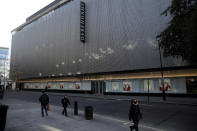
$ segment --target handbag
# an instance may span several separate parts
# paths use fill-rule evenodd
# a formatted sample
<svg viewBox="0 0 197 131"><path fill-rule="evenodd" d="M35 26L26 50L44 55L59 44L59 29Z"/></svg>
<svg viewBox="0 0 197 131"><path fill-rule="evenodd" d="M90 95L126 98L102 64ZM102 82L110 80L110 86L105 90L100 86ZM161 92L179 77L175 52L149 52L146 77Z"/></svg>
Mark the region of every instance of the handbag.
<svg viewBox="0 0 197 131"><path fill-rule="evenodd" d="M47 110L50 111L50 106L51 105L47 104Z"/></svg>

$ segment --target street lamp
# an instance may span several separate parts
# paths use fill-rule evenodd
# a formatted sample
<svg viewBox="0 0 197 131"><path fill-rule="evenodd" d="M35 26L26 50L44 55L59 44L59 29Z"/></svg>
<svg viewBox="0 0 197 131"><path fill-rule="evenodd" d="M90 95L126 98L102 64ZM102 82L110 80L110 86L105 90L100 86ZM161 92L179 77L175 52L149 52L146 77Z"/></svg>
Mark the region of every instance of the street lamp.
<svg viewBox="0 0 197 131"><path fill-rule="evenodd" d="M150 82L149 78L147 82L148 86L148 104L149 102L149 96L150 98L149 93L149 88Z"/></svg>
<svg viewBox="0 0 197 131"><path fill-rule="evenodd" d="M5 67L6 61L4 61L4 91L6 89L5 82Z"/></svg>
<svg viewBox="0 0 197 131"><path fill-rule="evenodd" d="M161 73L162 81L161 79L162 87L162 97L164 101L166 100L166 96L164 86L164 77L163 73L164 75L163 70L163 66L161 54L160 44L159 43L159 48L160 62Z"/></svg>

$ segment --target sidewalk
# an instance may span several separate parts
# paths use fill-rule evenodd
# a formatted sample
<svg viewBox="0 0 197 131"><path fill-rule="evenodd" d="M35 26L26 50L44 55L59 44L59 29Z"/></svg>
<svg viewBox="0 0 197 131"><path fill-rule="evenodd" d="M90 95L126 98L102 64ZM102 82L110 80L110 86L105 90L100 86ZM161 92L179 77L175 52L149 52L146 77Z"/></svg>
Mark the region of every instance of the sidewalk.
<svg viewBox="0 0 197 131"><path fill-rule="evenodd" d="M148 101L148 96L131 96L115 95L105 95L89 94L82 94L66 93L62 93L48 92L48 94L53 95L60 95L62 96L66 94L67 95L70 97L80 97L85 98L102 99L116 100L125 101L129 101L133 98L135 98L139 101L143 103L147 103ZM155 96L150 96L149 98L149 102L152 103L170 104L172 104L186 105L191 106L197 106L197 98L185 97L168 97L167 95L166 100L167 101L163 101L162 99L162 95L161 97Z"/></svg>
<svg viewBox="0 0 197 131"><path fill-rule="evenodd" d="M40 105L39 103L35 103L18 100L6 98L4 100L0 100L0 103L8 105L9 107L7 114L7 119L5 131L129 131L129 127L131 123L128 121L124 121L109 117L100 115L98 114L94 114L94 116L93 120L85 120L83 111L79 111L79 115L75 116L73 113L73 109L68 109L68 117L66 117L61 114L62 108L62 107L51 105L51 109L48 114L49 114L49 116L43 117L41 117ZM156 128L143 125L139 125L140 130L143 131L160 131L162 130Z"/></svg>
<svg viewBox="0 0 197 131"><path fill-rule="evenodd" d="M14 99L10 97L7 94L2 101L1 99L0 102L1 103L9 106L7 117L7 122L5 131L35 131L33 130L40 131L129 131L129 127L131 124L131 122L127 120L118 119L118 118L111 116L106 116L94 113L94 119L92 120L85 120L84 113L83 109L79 111L79 115L75 116L72 108L68 108L68 117L66 117L61 114L62 108L63 107L52 105L50 105L51 109L49 112L49 116L45 117L41 117L41 112L40 105L39 103L35 103L24 100ZM166 127L158 126L153 126L152 124L146 125L149 123L145 123L142 121L139 126L140 130L141 131L163 131L167 128ZM112 99L112 96L102 96L83 94L72 94L66 93L71 97L91 97L95 99L105 99L105 97L111 97L108 99ZM130 98L127 96L113 96L113 98L117 97L116 101L117 100L123 100L123 98ZM61 93L56 93L48 92L49 95L65 95ZM138 98L142 98L146 99L145 97L140 97ZM37 93L39 92L34 92Z"/></svg>

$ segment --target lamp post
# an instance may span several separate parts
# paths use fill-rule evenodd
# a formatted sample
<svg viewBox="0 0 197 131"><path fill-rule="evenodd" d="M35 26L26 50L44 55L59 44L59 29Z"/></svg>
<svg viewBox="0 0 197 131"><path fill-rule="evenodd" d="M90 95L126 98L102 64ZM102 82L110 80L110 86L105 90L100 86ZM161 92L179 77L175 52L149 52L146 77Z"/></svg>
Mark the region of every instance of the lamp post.
<svg viewBox="0 0 197 131"><path fill-rule="evenodd" d="M149 96L150 98L149 93L149 88L150 82L149 78L147 82L148 84L148 104L149 102Z"/></svg>
<svg viewBox="0 0 197 131"><path fill-rule="evenodd" d="M160 46L159 44L159 48L160 62L161 73L162 81L161 79L162 87L162 97L164 101L166 100L166 96L164 86L164 77L163 73L164 75L163 70L163 65L162 61L161 52Z"/></svg>
<svg viewBox="0 0 197 131"><path fill-rule="evenodd" d="M5 82L5 62L7 61L4 61L4 91L6 89Z"/></svg>

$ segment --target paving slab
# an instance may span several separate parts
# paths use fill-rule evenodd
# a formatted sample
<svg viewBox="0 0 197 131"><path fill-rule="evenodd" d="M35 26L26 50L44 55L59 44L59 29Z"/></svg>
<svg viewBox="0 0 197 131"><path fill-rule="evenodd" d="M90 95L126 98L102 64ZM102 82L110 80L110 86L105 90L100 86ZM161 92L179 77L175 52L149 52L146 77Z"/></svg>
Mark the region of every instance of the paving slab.
<svg viewBox="0 0 197 131"><path fill-rule="evenodd" d="M68 117L66 117L61 114L62 110L62 107L58 106L50 105L50 108L49 115L44 117L41 117L41 112L40 105L39 103L27 102L27 101L5 98L7 99L1 100L0 99L0 103L8 105L9 107L7 114L7 118L6 127L5 131L129 131L129 127L132 123L128 121L125 121L110 117L97 114L94 114L94 116L93 120L85 120L84 113L84 111L79 110L79 115L75 116L72 108L68 108ZM163 131L160 129L144 125L139 125L141 131Z"/></svg>

